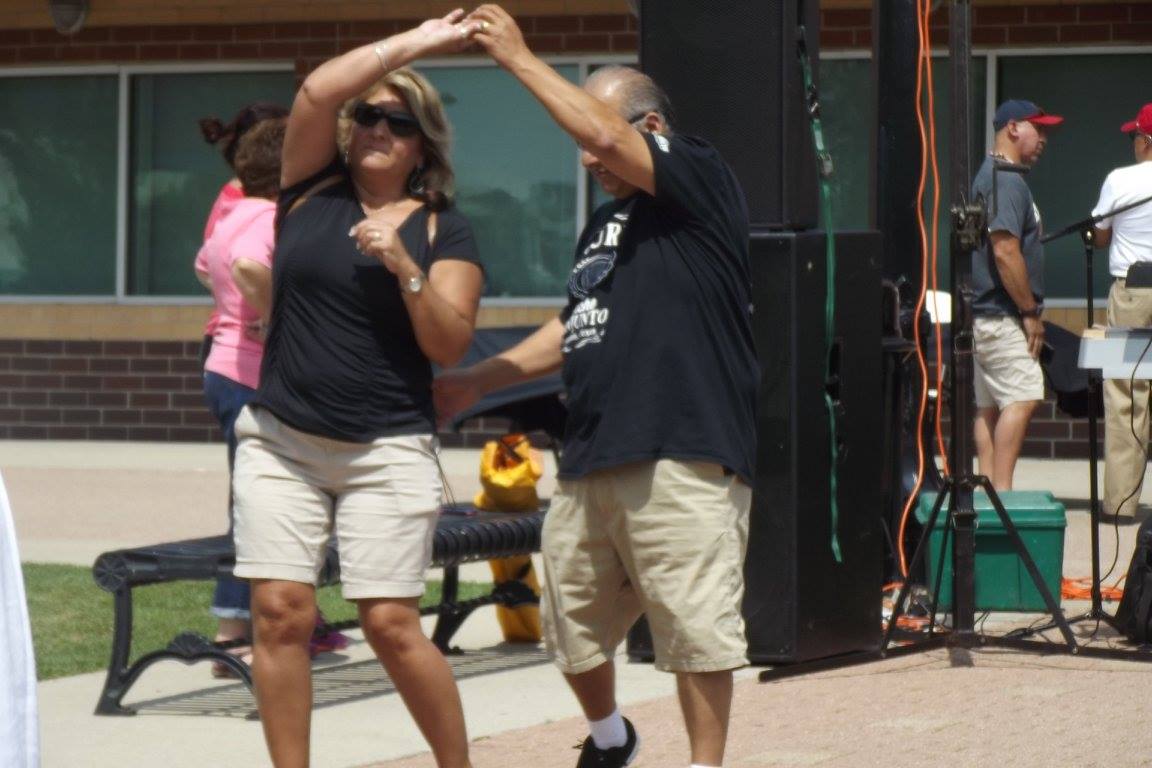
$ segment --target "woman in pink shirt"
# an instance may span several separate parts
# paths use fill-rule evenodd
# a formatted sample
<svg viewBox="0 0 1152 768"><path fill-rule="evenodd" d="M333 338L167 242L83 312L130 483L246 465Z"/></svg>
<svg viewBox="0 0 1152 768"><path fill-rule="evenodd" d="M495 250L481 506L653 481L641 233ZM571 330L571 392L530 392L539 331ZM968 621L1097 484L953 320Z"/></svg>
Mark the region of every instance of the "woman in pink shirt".
<svg viewBox="0 0 1152 768"><path fill-rule="evenodd" d="M233 163L243 192L214 223L196 259L197 276L211 290L215 305L212 341L204 366L204 392L208 406L220 424L228 446L229 468L231 472L236 448L234 423L242 407L252 398L258 385L263 348L262 328L267 319L271 300L271 264L274 241L275 200L279 192L280 159L286 123L284 118L261 121L238 142ZM230 576L218 578L211 611L220 620L216 640L225 641L249 637L250 595L248 583ZM217 676L228 676L228 667L218 663L212 669Z"/></svg>
<svg viewBox="0 0 1152 768"><path fill-rule="evenodd" d="M204 118L199 121L200 130L206 142L213 145L220 144L222 156L235 173L235 159L240 139L256 125L265 120L287 117L288 110L281 105L265 102L255 102L242 108L227 126L217 118ZM216 224L245 196L238 178L234 176L222 186L212 206L205 225L203 240L207 241L212 234ZM218 316L215 307L205 326L203 347L201 353L202 364L209 353ZM198 256L195 265L197 276L205 275L207 268L202 262L202 257Z"/></svg>

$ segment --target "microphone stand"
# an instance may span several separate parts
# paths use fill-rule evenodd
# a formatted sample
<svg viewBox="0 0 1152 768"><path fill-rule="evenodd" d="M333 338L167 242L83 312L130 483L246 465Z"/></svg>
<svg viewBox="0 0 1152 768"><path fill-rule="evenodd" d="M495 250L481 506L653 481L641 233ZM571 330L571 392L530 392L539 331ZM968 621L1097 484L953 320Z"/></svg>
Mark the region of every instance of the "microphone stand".
<svg viewBox="0 0 1152 768"><path fill-rule="evenodd" d="M1085 614L1068 620L1069 624L1084 621L1102 621L1117 629L1114 617L1104 610L1101 585L1099 527L1101 521L1098 482L1099 449L1098 444L1098 419L1095 408L1096 398L1102 384L1101 375L1094 369L1088 369L1088 428L1090 475L1090 497L1089 501L1092 571L1090 595L1091 603L1089 610ZM1091 328L1094 323L1094 277L1095 225L1105 219L1152 201L1152 195L1139 200L1116 208L1106 213L1088 217L1042 237L1041 244L1072 234L1078 234L1084 245L1086 276L1086 327ZM1025 636L1052 628L1052 623L1019 634Z"/></svg>
<svg viewBox="0 0 1152 768"><path fill-rule="evenodd" d="M1094 228L1099 222L1152 201L1152 195L1122 206L1102 214L1088 217L1082 220L1072 223L1057 231L1043 236L1039 242L1046 243L1073 233L1081 234ZM1090 289L1087 296L1090 304L1092 300L1092 293Z"/></svg>

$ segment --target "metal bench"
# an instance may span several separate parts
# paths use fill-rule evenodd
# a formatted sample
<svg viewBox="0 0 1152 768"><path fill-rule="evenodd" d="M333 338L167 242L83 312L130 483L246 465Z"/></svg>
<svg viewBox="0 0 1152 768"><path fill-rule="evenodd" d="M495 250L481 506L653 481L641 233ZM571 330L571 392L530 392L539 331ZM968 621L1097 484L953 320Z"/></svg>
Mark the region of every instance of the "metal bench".
<svg viewBox="0 0 1152 768"><path fill-rule="evenodd" d="M135 714L120 703L133 684L148 666L165 658L191 663L208 659L226 664L251 688L251 671L245 663L227 650L243 645L246 641L216 643L194 632L179 633L164 649L148 652L129 665L133 631L133 588L177 580L209 580L231 573L234 562L233 544L229 535L211 537L114 551L98 556L92 571L97 585L114 595L115 627L107 677L96 707L96 714ZM536 512L520 514L480 512L467 503L443 506L434 540L432 565L444 570L441 603L421 610L423 615L438 615L432 639L443 652L450 652L449 641L475 608L492 604L514 606L537 601L533 592L518 579L496 586L489 595L458 602L458 564L539 552L541 528L547 501ZM562 401L560 376L554 375L493 392L454 419L451 427L456 430L469 420L481 417L504 418L518 431L543 431L556 447L563 433L566 411ZM534 326L477 329L461 365L469 365L516 344L536 330ZM339 583L339 561L335 549L329 549L321 574L320 585ZM356 627L357 620L331 624L337 630Z"/></svg>
<svg viewBox="0 0 1152 768"><path fill-rule="evenodd" d="M112 649L106 680L95 709L97 715L130 715L136 712L120 703L143 671L156 662L170 658L189 664L204 660L218 661L230 667L250 689L253 683L249 666L227 650L246 641L214 642L196 632L179 633L165 648L148 652L130 664L133 633L133 589L147 585L184 580L211 580L231 573L234 563L234 546L230 535L224 535L107 552L99 556L93 566L93 577L99 587L113 594L115 622ZM446 505L442 511L434 538L432 566L443 568L443 585L440 603L420 610L423 615L438 615L432 640L443 652L451 652L449 643L457 630L477 607L494 604L513 606L538 602L529 586L516 579L496 586L489 595L458 601L458 566L463 563L529 554L540 550L540 531L548 502L543 502L536 512L516 514L482 512L467 504ZM322 586L340 582L339 558L335 548L330 548L319 579ZM331 624L337 631L358 626L357 620Z"/></svg>

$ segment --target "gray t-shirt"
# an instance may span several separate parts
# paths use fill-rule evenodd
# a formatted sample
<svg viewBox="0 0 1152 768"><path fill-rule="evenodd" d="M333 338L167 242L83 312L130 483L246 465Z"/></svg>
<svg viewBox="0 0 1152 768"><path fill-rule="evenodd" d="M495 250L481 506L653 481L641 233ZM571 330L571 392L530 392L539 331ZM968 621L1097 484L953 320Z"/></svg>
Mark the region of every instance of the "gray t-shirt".
<svg viewBox="0 0 1152 768"><path fill-rule="evenodd" d="M1037 304L1042 306L1044 293L1043 284L1044 255L1040 239L1042 232L1040 215L1023 175L1017 172L1001 171L995 174L997 189L996 210L992 210L993 158L987 157L979 170L972 184L972 196L983 195L988 207L988 232L1005 231L1018 238L1027 269L1031 290ZM1004 287L996 263L990 239L982 249L972 252L973 313L977 316L1019 316L1018 308Z"/></svg>

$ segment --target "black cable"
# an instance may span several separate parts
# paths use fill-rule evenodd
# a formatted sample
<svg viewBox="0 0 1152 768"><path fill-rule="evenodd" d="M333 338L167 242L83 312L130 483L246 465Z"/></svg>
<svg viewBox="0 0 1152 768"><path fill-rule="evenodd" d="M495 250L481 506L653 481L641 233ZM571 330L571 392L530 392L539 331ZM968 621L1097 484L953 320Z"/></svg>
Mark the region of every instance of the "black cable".
<svg viewBox="0 0 1152 768"><path fill-rule="evenodd" d="M1112 510L1112 525L1114 533L1114 552L1113 559L1107 571L1101 578L1101 582L1111 577L1119 561L1119 512L1129 500L1136 496L1137 502L1134 507L1138 507L1138 499L1142 489L1144 474L1142 470L1139 479L1131 492L1118 504L1116 509ZM1141 353L1133 367L1129 380L1129 388L1128 395L1131 402L1129 410L1130 431L1136 444L1140 446L1142 452L1146 455L1147 451L1146 441L1137 434L1135 427L1135 403L1132 396L1139 367L1152 347L1152 336L1150 336ZM1145 403L1145 417L1147 421L1148 403Z"/></svg>

